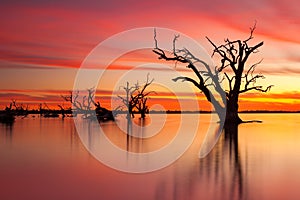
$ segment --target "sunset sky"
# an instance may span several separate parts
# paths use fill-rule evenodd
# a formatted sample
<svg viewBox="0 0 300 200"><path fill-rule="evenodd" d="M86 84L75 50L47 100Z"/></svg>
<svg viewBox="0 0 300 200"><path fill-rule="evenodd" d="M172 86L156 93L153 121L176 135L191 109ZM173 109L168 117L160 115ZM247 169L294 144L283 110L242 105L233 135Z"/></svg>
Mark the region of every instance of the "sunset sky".
<svg viewBox="0 0 300 200"><path fill-rule="evenodd" d="M219 45L225 38L238 39L243 39L248 37L250 27L257 21L257 28L254 34L254 42L264 41L264 44L253 61L258 61L263 58L263 62L257 67L257 73L262 73L267 77L260 83L265 86L275 85L269 93L250 92L240 97L240 110L300 110L300 20L299 3L295 0L259 0L247 1L221 0L201 1L197 0L179 1L165 1L117 0L105 1L101 0L83 1L75 0L49 1L29 0L25 1L5 0L1 2L0 13L0 75L0 109L4 108L13 99L25 104L30 104L32 108L39 103L46 102L50 105L54 106L63 102L60 95L72 90L77 71L88 54L101 42L115 34L135 28L148 27L159 27L172 29L191 37L204 47L210 55L213 49L204 37L207 36ZM109 68L107 77L101 82L108 82L119 78L123 72L138 64L156 62L156 57L149 48L149 54L145 50L124 55L113 62ZM167 109L178 109L177 101L173 95L165 90L153 85L152 90L157 90L157 95L151 99L151 104L160 104ZM142 83L149 71L151 77L162 76L169 80L175 77L167 76L169 70L150 69L140 69L141 76L137 78ZM113 88L99 84L97 95L105 106L110 107L108 102ZM197 94L201 110L209 108L202 95ZM182 96L178 97L188 101L189 94L179 91ZM112 87L120 87L124 82L117 80L121 83ZM171 67L175 67L173 63L165 63ZM188 73L182 68L182 73ZM139 37L136 42L141 42ZM108 46L107 51L112 51ZM214 63L219 63L216 58ZM183 83L173 83L178 85Z"/></svg>

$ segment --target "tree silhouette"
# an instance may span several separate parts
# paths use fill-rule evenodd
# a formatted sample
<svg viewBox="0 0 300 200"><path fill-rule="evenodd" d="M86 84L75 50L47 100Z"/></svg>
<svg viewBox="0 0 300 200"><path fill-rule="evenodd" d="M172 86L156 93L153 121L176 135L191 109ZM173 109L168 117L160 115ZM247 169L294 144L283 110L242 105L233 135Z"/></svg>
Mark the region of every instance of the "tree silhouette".
<svg viewBox="0 0 300 200"><path fill-rule="evenodd" d="M70 102L73 107L72 112L75 116L78 114L83 114L83 118L90 119L94 119L95 116L99 121L103 121L114 120L113 112L101 106L99 101L95 102L94 97L95 92L95 88L89 88L83 93L85 94L80 94L80 91L70 91L69 95L61 95L61 96L66 102Z"/></svg>
<svg viewBox="0 0 300 200"><path fill-rule="evenodd" d="M220 66L216 66L213 71L206 62L194 56L188 49L184 48L180 49L176 48L176 42L180 35L175 35L173 42L173 47L172 54L167 55L166 52L158 47L158 42L156 38L156 29L154 33L155 48L152 51L159 56L158 58L168 61L172 61L187 64L187 68L192 70L198 79L194 79L190 77L182 76L174 78L173 81L187 81L192 83L204 94L206 98L214 107L220 119L222 119L221 115L226 111L225 124L238 124L243 122L238 115L238 109L239 95L252 90L263 92L267 92L271 89L272 85L269 86L264 89L262 85L256 85L257 80L265 78L262 74L254 74L256 66L262 62L260 61L249 66L247 62L251 55L258 52L258 49L263 45L263 41L252 46L248 43L253 39L253 33L256 27L256 24L250 28L250 36L244 40L235 40L225 39L223 44L219 45L219 46L214 43L207 37L206 37L209 42L214 48L212 56L220 56ZM199 71L195 65L200 63L205 67L206 71ZM225 79L228 83L228 89L223 89L220 83ZM221 97L221 101L218 101L216 97L212 93L212 87Z"/></svg>
<svg viewBox="0 0 300 200"><path fill-rule="evenodd" d="M0 112L0 123L3 123L8 125L12 125L15 120L15 115L16 115L13 109L12 110L13 103L9 103L11 104L8 106L6 106L5 110L1 111Z"/></svg>
<svg viewBox="0 0 300 200"><path fill-rule="evenodd" d="M145 91L149 85L151 85L154 80L154 79L149 80L149 75L148 73L147 78L145 84L139 89L138 89L136 94L133 97L133 101L136 101L135 108L137 108L137 109L140 114L142 119L144 119L146 117L146 113L149 111L147 103L148 98L149 94L154 93L154 91L145 92Z"/></svg>
<svg viewBox="0 0 300 200"><path fill-rule="evenodd" d="M146 92L147 87L153 83L154 79L149 80L149 74L147 74L147 78L145 84L141 87L138 82L132 86L131 87L128 81L126 84L126 88L125 86L121 87L126 93L125 97L118 95L122 102L126 107L128 112L127 118L130 118L131 115L133 119L134 117L134 109L137 109L138 113L140 113L142 119L144 119L148 110L147 102L149 94L154 93L154 91Z"/></svg>

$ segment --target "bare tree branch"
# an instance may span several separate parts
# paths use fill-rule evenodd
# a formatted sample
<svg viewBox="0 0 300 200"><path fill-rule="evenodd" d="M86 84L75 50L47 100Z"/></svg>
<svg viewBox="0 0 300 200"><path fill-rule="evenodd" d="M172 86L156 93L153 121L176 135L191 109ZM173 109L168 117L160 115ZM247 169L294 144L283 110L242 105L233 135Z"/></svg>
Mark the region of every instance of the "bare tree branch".
<svg viewBox="0 0 300 200"><path fill-rule="evenodd" d="M176 42L180 36L175 35L173 42L173 54L167 56L166 52L158 47L158 42L156 36L156 29L154 33L155 49L154 47L153 52L158 55L158 59L162 59L168 61L173 61L187 64L187 68L191 69L198 79L194 79L190 77L182 76L173 79L173 81L186 81L193 84L202 92L203 92L207 100L212 103L216 110L221 111L227 104L226 119L227 122L234 121L239 124L241 120L238 116L238 108L239 94L252 90L263 92L268 92L273 85L268 86L264 90L263 86L256 86L257 80L265 77L261 74L254 75L255 67L262 62L260 61L247 68L247 62L251 54L257 53L259 49L264 43L263 41L253 45L249 42L254 38L253 34L256 28L256 21L255 24L251 27L249 36L243 40L231 40L227 38L225 39L223 44L217 45L207 37L208 42L213 46L213 50L212 57L216 56L220 57L220 63L218 67L215 67L214 72L211 69L204 61L194 56L188 49L184 48L179 49L176 46ZM220 104L212 94L212 88L208 86L212 86L219 94L222 98L223 104ZM229 91L222 88L220 83L225 79L228 83ZM206 71L199 71L196 66L196 64L201 64L205 66ZM221 72L225 73L220 82L219 76Z"/></svg>
<svg viewBox="0 0 300 200"><path fill-rule="evenodd" d="M179 36L175 34L175 37L173 41L173 52L176 51L173 55L175 56L171 57L166 56L165 51L161 49L156 46L153 50L153 52L157 54L159 56L158 59L163 59L167 61L176 61L182 63L189 63L186 67L192 70L199 80L197 81L187 77L178 77L179 79L188 81L194 83L205 95L207 99L211 102L211 98L214 98L210 92L207 91L209 91L208 86L214 86L217 91L221 94L224 92L219 82L218 76L217 74L213 74L210 68L207 63L200 59L195 57L190 51L185 48L181 49L176 49L176 40L177 40ZM195 65L196 62L203 64L205 67L207 71L206 70L205 74L212 79L212 83L205 85L205 84L204 77L200 72ZM217 107L221 107L220 103L218 101L214 100L213 101L213 102L218 103ZM155 31L154 35L154 39L156 44L157 44L156 33ZM226 100L225 98L222 98L223 103L225 104ZM175 77L174 81L178 80ZM221 95L222 97L225 95Z"/></svg>
<svg viewBox="0 0 300 200"><path fill-rule="evenodd" d="M275 85L268 85L270 86L266 87L266 89L262 89L263 86L256 86L244 89L244 90L239 91L239 93L243 93L247 92L251 90L254 90L262 92L266 92L270 91L270 89Z"/></svg>
<svg viewBox="0 0 300 200"><path fill-rule="evenodd" d="M126 95L125 97L118 95L122 102L126 107L128 112L128 118L130 114L133 118L134 117L134 113L133 112L135 107L140 113L142 118L144 118L146 113L148 109L148 106L146 105L148 98L146 97L152 93L156 93L153 91L145 92L145 91L149 85L151 85L154 80L154 79L149 80L149 74L148 72L146 81L143 86L139 86L138 81L134 86L130 86L128 81L126 87L119 87L126 91Z"/></svg>

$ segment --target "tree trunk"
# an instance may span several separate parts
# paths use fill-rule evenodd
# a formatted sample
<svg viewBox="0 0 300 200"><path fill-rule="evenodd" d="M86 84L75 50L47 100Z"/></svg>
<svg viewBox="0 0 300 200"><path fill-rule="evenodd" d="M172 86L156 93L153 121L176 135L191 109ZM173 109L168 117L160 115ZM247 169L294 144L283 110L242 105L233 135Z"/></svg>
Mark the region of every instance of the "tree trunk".
<svg viewBox="0 0 300 200"><path fill-rule="evenodd" d="M144 109L140 111L141 117L143 120L146 116L145 111Z"/></svg>
<svg viewBox="0 0 300 200"><path fill-rule="evenodd" d="M225 121L225 125L236 125L242 123L242 121L239 116L238 113L238 98L232 98L227 101L227 105Z"/></svg>

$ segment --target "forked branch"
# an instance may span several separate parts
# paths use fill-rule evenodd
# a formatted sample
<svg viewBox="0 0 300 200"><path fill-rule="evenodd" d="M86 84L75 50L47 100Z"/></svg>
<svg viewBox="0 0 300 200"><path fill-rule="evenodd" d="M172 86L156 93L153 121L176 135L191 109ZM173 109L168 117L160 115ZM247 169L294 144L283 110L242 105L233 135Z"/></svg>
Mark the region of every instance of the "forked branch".
<svg viewBox="0 0 300 200"><path fill-rule="evenodd" d="M216 101L208 88L208 86L213 85L217 91L218 91L221 95L223 91L220 85L217 75L213 74L209 67L207 63L200 59L195 57L190 51L185 48L179 49L176 48L176 42L179 37L179 35L175 35L174 39L173 40L173 56L167 56L165 52L165 51L158 47L158 43L156 35L156 30L154 30L154 35L155 47L152 51L159 56L158 59L163 59L167 61L174 61L182 63L187 63L186 67L192 70L197 77L199 79L197 80L187 77L178 77L173 79L173 81L177 81L180 80L184 81L188 81L192 83L203 92L205 96L209 102L219 104L215 106L218 107L222 107L218 101ZM207 71L203 73L206 77L204 77L194 64L196 63L200 63L204 65ZM211 84L204 84L209 80L207 80L207 75L211 80ZM225 103L225 98L223 98L223 103Z"/></svg>

